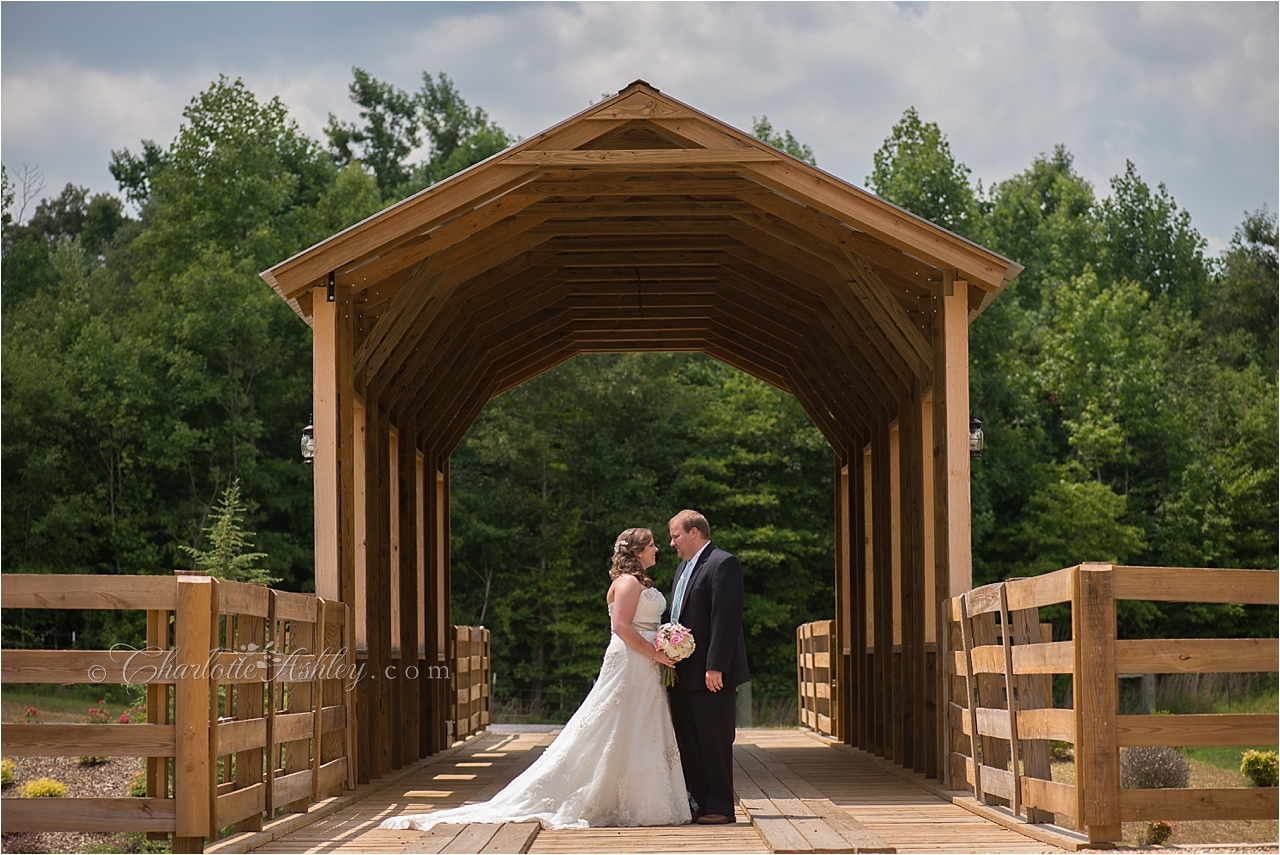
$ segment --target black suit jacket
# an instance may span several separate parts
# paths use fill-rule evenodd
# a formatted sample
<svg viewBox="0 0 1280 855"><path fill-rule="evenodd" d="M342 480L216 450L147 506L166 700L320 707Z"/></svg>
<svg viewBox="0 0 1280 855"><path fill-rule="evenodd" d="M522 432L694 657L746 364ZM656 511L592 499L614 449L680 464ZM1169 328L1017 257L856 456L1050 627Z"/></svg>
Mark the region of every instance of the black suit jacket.
<svg viewBox="0 0 1280 855"><path fill-rule="evenodd" d="M723 671L724 685L731 687L746 682L749 678L746 661L745 640L742 623L744 586L741 568L735 556L709 543L694 568L683 563L676 575L677 587L683 574L692 573L687 584L678 621L692 631L696 647L692 655L675 666L679 685L685 689L706 691L705 674L707 670Z"/></svg>

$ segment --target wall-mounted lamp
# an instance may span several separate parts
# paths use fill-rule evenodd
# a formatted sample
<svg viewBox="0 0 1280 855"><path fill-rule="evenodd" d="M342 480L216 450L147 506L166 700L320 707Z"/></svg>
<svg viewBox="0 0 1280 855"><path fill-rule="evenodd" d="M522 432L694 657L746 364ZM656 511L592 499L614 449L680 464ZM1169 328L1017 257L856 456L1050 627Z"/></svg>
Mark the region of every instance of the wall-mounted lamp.
<svg viewBox="0 0 1280 855"><path fill-rule="evenodd" d="M304 429L301 438L301 453L304 464L313 464L316 451L316 443L314 435L314 428L313 424L308 424Z"/></svg>
<svg viewBox="0 0 1280 855"><path fill-rule="evenodd" d="M981 419L971 416L969 422L969 450L971 458L981 457L984 446L984 436L982 428L983 423Z"/></svg>

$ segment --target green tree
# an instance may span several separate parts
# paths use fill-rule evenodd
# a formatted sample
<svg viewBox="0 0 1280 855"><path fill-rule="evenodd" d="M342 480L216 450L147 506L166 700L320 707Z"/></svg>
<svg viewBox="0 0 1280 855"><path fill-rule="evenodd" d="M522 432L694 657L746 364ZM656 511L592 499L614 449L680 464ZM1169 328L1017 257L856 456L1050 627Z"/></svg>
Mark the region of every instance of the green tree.
<svg viewBox="0 0 1280 855"><path fill-rule="evenodd" d="M1150 292L1180 300L1197 314L1202 310L1206 295L1208 272L1203 253L1206 242L1192 226L1189 212L1179 208L1164 184L1158 184L1154 192L1138 174L1134 164L1127 160L1125 173L1111 179L1112 196L1101 203L1099 213L1105 235L1105 252L1099 271L1104 278L1129 280L1140 283Z"/></svg>
<svg viewBox="0 0 1280 855"><path fill-rule="evenodd" d="M1264 208L1247 215L1233 236L1230 246L1217 264L1206 311L1203 318L1206 333L1224 357L1236 363L1251 362L1264 366L1275 366L1279 357L1277 347L1277 319L1280 315L1280 280L1277 250L1277 216Z"/></svg>
<svg viewBox="0 0 1280 855"><path fill-rule="evenodd" d="M337 164L345 165L359 161L373 172L384 203L397 201L504 150L513 140L479 107L470 107L443 71L434 78L425 72L420 90L411 95L389 83L377 80L362 69L353 68L354 79L350 86L351 100L361 107L359 123L343 123L331 114L325 132ZM413 165L406 159L426 142L427 158Z"/></svg>
<svg viewBox="0 0 1280 855"><path fill-rule="evenodd" d="M807 163L816 166L816 160L811 147L798 141L789 129L781 133L775 132L767 116L762 116L758 118L753 117L752 130L752 136Z"/></svg>
<svg viewBox="0 0 1280 855"><path fill-rule="evenodd" d="M416 99L389 83L379 81L360 68L353 68L354 79L349 87L351 100L361 107L360 116L362 124L342 122L330 113L325 132L337 163L342 167L357 159L373 172L383 198L389 199L409 180L411 171L405 162L407 157L421 145L421 126Z"/></svg>
<svg viewBox="0 0 1280 855"><path fill-rule="evenodd" d="M882 198L959 235L969 237L976 235L980 217L975 195L969 183L970 170L952 156L949 142L936 123L923 123L914 107L909 106L875 155L872 174L866 178L867 187Z"/></svg>

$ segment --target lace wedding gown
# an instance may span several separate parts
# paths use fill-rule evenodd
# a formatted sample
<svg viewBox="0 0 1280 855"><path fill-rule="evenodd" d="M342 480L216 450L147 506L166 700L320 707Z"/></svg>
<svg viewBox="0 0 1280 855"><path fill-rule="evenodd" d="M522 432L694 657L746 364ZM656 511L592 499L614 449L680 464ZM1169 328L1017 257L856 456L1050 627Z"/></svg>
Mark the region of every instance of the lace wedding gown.
<svg viewBox="0 0 1280 855"><path fill-rule="evenodd" d="M659 664L630 648L616 635L611 637L596 684L560 734L536 761L490 801L429 813L394 817L381 824L385 828L426 830L439 823L500 823L538 820L545 829L684 824L691 820L682 769L665 690L660 686ZM643 590L632 625L647 641L653 639L666 604L663 594L654 587Z"/></svg>

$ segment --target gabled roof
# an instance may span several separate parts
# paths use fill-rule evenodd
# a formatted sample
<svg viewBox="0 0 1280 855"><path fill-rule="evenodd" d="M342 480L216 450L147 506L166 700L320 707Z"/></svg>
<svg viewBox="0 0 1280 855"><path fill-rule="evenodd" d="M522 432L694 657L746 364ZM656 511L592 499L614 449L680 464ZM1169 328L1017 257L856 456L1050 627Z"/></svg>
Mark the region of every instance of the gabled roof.
<svg viewBox="0 0 1280 855"><path fill-rule="evenodd" d="M330 280L353 296L357 380L383 397L397 417L417 419L424 436L452 448L488 398L578 353L603 350L702 350L794 393L831 441L851 441L876 411L893 410L904 386L929 374L930 354L927 333L933 298L947 269L968 282L972 317L1022 270L1021 266L898 208L637 81L609 99L266 270L261 276L304 318L309 318L312 289Z"/></svg>

